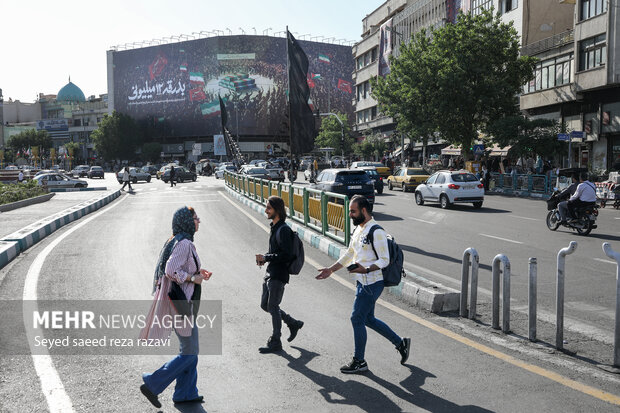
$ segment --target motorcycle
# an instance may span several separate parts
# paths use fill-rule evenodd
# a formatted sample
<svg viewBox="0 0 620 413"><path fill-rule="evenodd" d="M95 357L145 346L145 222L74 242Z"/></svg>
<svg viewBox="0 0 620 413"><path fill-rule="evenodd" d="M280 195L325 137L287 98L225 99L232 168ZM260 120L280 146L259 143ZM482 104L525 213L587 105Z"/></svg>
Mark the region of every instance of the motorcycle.
<svg viewBox="0 0 620 413"><path fill-rule="evenodd" d="M546 218L546 224L551 231L555 231L562 225L584 236L588 235L591 231L598 227L595 223L598 215L598 205L595 203L575 208L574 212L576 216L574 219L568 219L566 224L561 224L561 218L558 208L558 204L563 200L559 198L559 191L555 191L552 195L548 201L547 199L547 208L549 211Z"/></svg>

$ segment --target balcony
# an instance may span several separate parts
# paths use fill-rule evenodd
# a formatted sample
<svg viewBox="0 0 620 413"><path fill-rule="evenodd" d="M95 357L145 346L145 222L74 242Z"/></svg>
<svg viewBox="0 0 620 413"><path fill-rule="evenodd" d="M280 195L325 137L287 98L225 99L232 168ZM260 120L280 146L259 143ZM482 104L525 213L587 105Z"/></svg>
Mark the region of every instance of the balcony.
<svg viewBox="0 0 620 413"><path fill-rule="evenodd" d="M533 56L541 53L545 51L553 49L574 42L574 29L572 29L525 46L521 50L521 55Z"/></svg>

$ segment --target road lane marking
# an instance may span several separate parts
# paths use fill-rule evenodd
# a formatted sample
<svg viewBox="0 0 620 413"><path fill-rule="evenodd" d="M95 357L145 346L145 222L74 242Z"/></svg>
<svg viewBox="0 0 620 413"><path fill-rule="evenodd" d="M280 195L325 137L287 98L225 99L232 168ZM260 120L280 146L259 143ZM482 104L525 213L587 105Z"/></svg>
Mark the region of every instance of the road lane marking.
<svg viewBox="0 0 620 413"><path fill-rule="evenodd" d="M616 261L614 261L598 258L592 258L596 261L598 261L600 262L612 264L616 265L617 264Z"/></svg>
<svg viewBox="0 0 620 413"><path fill-rule="evenodd" d="M61 412L65 413L74 411L71 400L65 390L63 383L54 366L52 359L47 350L44 347L36 351L46 353L44 354L32 354L33 362L35 370L40 380L42 392L46 399L50 413ZM59 245L64 239L93 220L117 206L126 199L130 195L125 195L121 200L86 219L68 230L53 241L38 254L28 270L25 281L23 293L23 300L34 300L34 310L39 309L36 303L37 297L37 287L39 276L45 260L55 247ZM26 330L30 346L32 346L33 341L32 330L26 326Z"/></svg>
<svg viewBox="0 0 620 413"><path fill-rule="evenodd" d="M429 224L434 225L437 223L435 222L429 221L417 218L411 217L407 217L407 219L409 219Z"/></svg>
<svg viewBox="0 0 620 413"><path fill-rule="evenodd" d="M618 396L573 380L551 371L535 365L531 364L472 340L406 311L380 298L376 302L384 307L414 322L430 329L438 333L479 351L535 374L553 381L563 386L568 387L606 402L620 406L620 396ZM261 222L223 193L220 193L224 198L246 216L266 232L269 233L270 229L266 227L264 222ZM355 286L343 278L333 273L330 277L350 290L355 291ZM325 267L307 256L304 260L318 270Z"/></svg>
<svg viewBox="0 0 620 413"><path fill-rule="evenodd" d="M521 216L513 215L508 215L515 218L516 218L528 220L537 221L541 221L541 219L525 217Z"/></svg>
<svg viewBox="0 0 620 413"><path fill-rule="evenodd" d="M479 235L487 237L504 241L517 244L523 244L523 242L521 242L504 238L499 237L491 235L480 233L479 234Z"/></svg>

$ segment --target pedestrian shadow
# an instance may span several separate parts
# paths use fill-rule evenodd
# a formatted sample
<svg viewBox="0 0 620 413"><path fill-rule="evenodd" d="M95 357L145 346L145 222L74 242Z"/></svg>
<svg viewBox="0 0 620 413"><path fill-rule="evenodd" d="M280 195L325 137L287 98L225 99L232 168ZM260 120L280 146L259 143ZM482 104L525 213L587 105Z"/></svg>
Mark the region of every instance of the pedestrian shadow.
<svg viewBox="0 0 620 413"><path fill-rule="evenodd" d="M366 412L400 412L404 411L381 390L367 385L355 379L343 380L337 377L326 375L310 369L307 365L311 360L320 355L296 346L291 346L302 354L298 359L283 351L279 354L288 361L290 368L302 374L321 387L318 391L326 402L337 405L348 405L355 406ZM381 378L370 371L363 375L387 390L400 399L433 412L471 412L482 413L491 411L475 406L460 406L439 397L422 389L426 379L436 377L430 373L413 366L408 366L411 371L411 375L401 382L402 387Z"/></svg>
<svg viewBox="0 0 620 413"><path fill-rule="evenodd" d="M411 373L408 377L400 382L400 386L382 378L376 375L372 372L367 373L367 377L400 399L405 400L418 407L427 411L438 413L488 413L492 413L492 411L478 406L468 405L462 406L440 397L422 388L427 378L436 378L436 376L415 366L407 365L404 367L409 368Z"/></svg>
<svg viewBox="0 0 620 413"><path fill-rule="evenodd" d="M402 221L403 219L404 218L384 213L373 211L373 216L376 221Z"/></svg>
<svg viewBox="0 0 620 413"><path fill-rule="evenodd" d="M449 256L444 254L438 253L428 252L422 249L402 244L399 245L403 251L406 251L421 255L426 257L430 257L445 261L462 264L462 257L457 258ZM485 264L479 263L479 269L484 269L492 272L492 266Z"/></svg>

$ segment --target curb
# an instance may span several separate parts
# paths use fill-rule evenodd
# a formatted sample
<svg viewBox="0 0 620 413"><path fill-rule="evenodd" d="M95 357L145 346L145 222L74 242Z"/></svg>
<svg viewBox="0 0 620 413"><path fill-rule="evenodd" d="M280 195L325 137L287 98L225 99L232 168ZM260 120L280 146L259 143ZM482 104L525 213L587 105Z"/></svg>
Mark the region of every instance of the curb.
<svg viewBox="0 0 620 413"><path fill-rule="evenodd" d="M398 286L385 288L387 292L422 310L438 313L459 310L461 292L428 280L410 271L405 271L406 277ZM338 259L347 251L345 247L291 220L286 220L287 224L305 241L311 246L318 249L333 259ZM256 212L262 214L264 206L238 193L226 186L226 191L233 197Z"/></svg>
<svg viewBox="0 0 620 413"><path fill-rule="evenodd" d="M527 191L515 191L511 189L503 190L505 189L496 189L488 191L484 195L491 195L510 196L515 197L537 199L542 200L546 200L550 198L550 195L542 193L531 193Z"/></svg>
<svg viewBox="0 0 620 413"><path fill-rule="evenodd" d="M73 192L92 191L107 190L107 187L93 187L89 188L52 188L48 190L51 192Z"/></svg>
<svg viewBox="0 0 620 413"><path fill-rule="evenodd" d="M0 241L0 269L2 268L15 258L20 252L19 245L17 242Z"/></svg>
<svg viewBox="0 0 620 413"><path fill-rule="evenodd" d="M54 193L49 193L43 195L10 203L2 205L0 205L0 212L5 212L27 206L48 201L54 196Z"/></svg>
<svg viewBox="0 0 620 413"><path fill-rule="evenodd" d="M0 239L0 270L19 254L65 225L78 219L106 205L120 196L120 189L112 193L101 196L97 199L86 201L53 215L49 216Z"/></svg>

